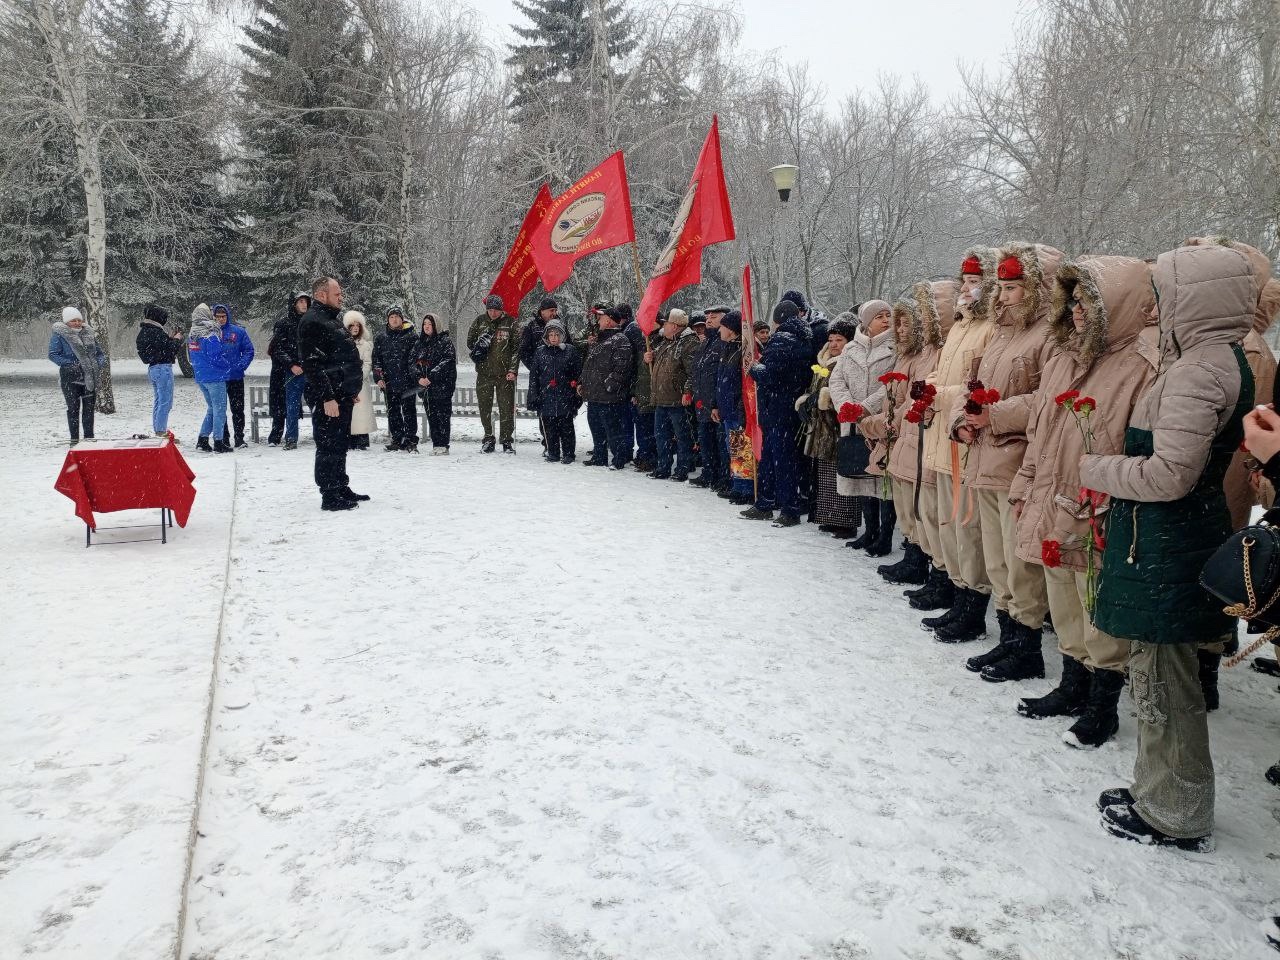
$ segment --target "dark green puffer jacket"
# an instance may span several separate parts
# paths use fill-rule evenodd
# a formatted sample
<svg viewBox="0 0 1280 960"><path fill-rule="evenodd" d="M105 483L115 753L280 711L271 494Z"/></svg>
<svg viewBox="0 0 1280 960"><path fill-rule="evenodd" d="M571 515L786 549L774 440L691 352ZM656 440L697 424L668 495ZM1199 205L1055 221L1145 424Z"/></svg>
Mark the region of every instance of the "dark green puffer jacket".
<svg viewBox="0 0 1280 960"><path fill-rule="evenodd" d="M1251 264L1243 254L1223 246L1182 247L1161 255L1153 271L1160 312L1161 368L1147 393L1136 405L1126 434L1125 455L1085 456L1081 466L1081 484L1112 496L1094 624L1102 631L1121 638L1159 644L1209 642L1231 630L1234 622L1198 583L1203 564L1232 531L1221 482L1243 435L1241 421L1253 404L1253 380L1238 342L1249 332L1259 292Z"/></svg>

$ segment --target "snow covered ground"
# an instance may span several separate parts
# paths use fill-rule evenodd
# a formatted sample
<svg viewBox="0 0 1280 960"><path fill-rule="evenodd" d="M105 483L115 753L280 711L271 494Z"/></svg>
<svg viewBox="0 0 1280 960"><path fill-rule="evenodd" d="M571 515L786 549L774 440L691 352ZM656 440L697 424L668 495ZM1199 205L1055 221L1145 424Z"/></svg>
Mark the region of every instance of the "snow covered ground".
<svg viewBox="0 0 1280 960"><path fill-rule="evenodd" d="M1015 698L1048 683L988 686L959 665L974 649L936 645L871 564L808 526L784 531L740 520L725 502L693 488L541 461L532 442L515 457L479 455L477 421L459 421L453 457L353 453L352 485L375 499L347 515L320 514L309 452L258 448L223 458L189 452L200 491L190 525L170 542L85 550L68 502L52 491L63 421L55 382L0 363L6 579L0 670L0 955L149 959L172 951L218 615L224 616L182 960L340 957L629 960L775 958L1026 958L1266 958L1255 925L1280 893L1280 795L1260 775L1280 754L1275 685L1245 668L1222 674L1224 708L1211 718L1219 777L1217 851L1199 856L1153 851L1106 837L1092 806L1100 789L1128 782L1134 723L1125 712L1120 739L1094 754L1068 750L1059 739L1063 724L1018 718ZM178 435L190 436L198 411L193 385L179 383ZM149 405L146 381L125 376L117 389L122 410ZM145 428L142 412L101 419L100 437Z"/></svg>

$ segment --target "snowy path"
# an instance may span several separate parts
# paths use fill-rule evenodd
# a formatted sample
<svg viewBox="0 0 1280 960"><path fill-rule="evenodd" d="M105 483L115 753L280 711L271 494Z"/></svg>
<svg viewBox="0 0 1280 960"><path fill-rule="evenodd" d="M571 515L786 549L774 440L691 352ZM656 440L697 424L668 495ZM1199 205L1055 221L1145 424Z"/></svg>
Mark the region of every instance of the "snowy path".
<svg viewBox="0 0 1280 960"><path fill-rule="evenodd" d="M1223 673L1224 709L1212 719L1219 784L1217 852L1192 857L1112 841L1098 830L1092 802L1101 788L1125 782L1132 759L1133 720L1124 716L1120 741L1089 755L1064 748L1058 723L1025 721L1012 711L1021 689L987 686L959 665L973 651L933 644L867 562L807 527L783 532L744 521L706 492L574 466L545 465L527 443L518 457L483 457L460 440L451 459L373 453L352 455L353 484L377 498L349 515L321 515L310 479L310 450L240 452L226 619L182 960L424 958L635 960L773 958L1143 958L1266 958L1254 925L1280 890L1280 797L1260 779L1280 747L1274 686L1247 669ZM0 955L158 959L174 926L185 833L178 829L198 743L226 542L198 532L230 498L228 458L193 457L202 487L192 525L167 548L121 547L112 556L126 599L106 604L88 579L67 507L48 488L58 462L59 404L0 381L4 428L32 439L30 456L0 458L0 482L47 501L24 517L5 511L9 582L21 579L16 645L6 632L0 681ZM72 588L98 600L91 624L54 610ZM104 757L115 771L74 775L60 768Z"/></svg>

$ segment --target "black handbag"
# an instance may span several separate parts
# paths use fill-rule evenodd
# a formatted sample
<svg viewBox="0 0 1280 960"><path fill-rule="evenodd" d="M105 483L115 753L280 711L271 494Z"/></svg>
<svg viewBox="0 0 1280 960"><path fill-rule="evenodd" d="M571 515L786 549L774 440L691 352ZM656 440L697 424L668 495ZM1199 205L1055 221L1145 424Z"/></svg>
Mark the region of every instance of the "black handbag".
<svg viewBox="0 0 1280 960"><path fill-rule="evenodd" d="M846 479L861 479L870 476L867 471L870 461L870 450L864 438L854 428L849 433L840 437L837 441L836 450L836 470L838 475Z"/></svg>
<svg viewBox="0 0 1280 960"><path fill-rule="evenodd" d="M469 351L472 361L477 364L483 363L488 355L492 345L492 338L491 334L484 334L477 338L476 342Z"/></svg>
<svg viewBox="0 0 1280 960"><path fill-rule="evenodd" d="M1220 546L1204 565L1200 578L1201 586L1224 603L1224 613L1265 626L1270 637L1272 631L1280 632L1280 508L1267 511L1259 522L1235 533Z"/></svg>

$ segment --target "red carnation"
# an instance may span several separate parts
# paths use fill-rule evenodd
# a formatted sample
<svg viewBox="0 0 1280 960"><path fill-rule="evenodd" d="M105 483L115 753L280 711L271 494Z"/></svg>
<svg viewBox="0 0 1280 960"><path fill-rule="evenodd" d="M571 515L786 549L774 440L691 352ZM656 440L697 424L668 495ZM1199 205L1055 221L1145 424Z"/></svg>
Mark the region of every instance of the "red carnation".
<svg viewBox="0 0 1280 960"><path fill-rule="evenodd" d="M1050 568L1056 568L1061 566L1061 542L1054 540L1042 540L1042 562L1045 567Z"/></svg>
<svg viewBox="0 0 1280 960"><path fill-rule="evenodd" d="M914 424L919 424L922 420L922 414L916 405L908 410L904 417L907 422Z"/></svg>
<svg viewBox="0 0 1280 960"><path fill-rule="evenodd" d="M1073 404L1076 399L1080 397L1079 390L1068 390L1056 396L1054 403L1060 405Z"/></svg>
<svg viewBox="0 0 1280 960"><path fill-rule="evenodd" d="M879 382L887 386L893 383L906 381L908 379L906 375L900 372L894 371L890 371L879 377Z"/></svg>
<svg viewBox="0 0 1280 960"><path fill-rule="evenodd" d="M696 403L696 409L700 410L703 409L703 401L699 400Z"/></svg>
<svg viewBox="0 0 1280 960"><path fill-rule="evenodd" d="M1082 416L1087 416L1097 409L1097 403L1095 399L1089 396L1085 396L1075 401L1073 405L1074 411Z"/></svg>
<svg viewBox="0 0 1280 960"><path fill-rule="evenodd" d="M1001 398L1001 395L999 391L995 389L989 389L984 392L984 397L980 402L987 405L993 404L999 402Z"/></svg>
<svg viewBox="0 0 1280 960"><path fill-rule="evenodd" d="M570 382L570 387L576 389L578 386L578 382L575 380Z"/></svg>
<svg viewBox="0 0 1280 960"><path fill-rule="evenodd" d="M557 380L553 379L551 380L550 380L548 385L553 388L557 386Z"/></svg>
<svg viewBox="0 0 1280 960"><path fill-rule="evenodd" d="M860 404L847 402L841 406L838 416L839 423L856 423L865 415L865 410Z"/></svg>
<svg viewBox="0 0 1280 960"><path fill-rule="evenodd" d="M971 393L977 390L985 389L982 381L978 379L972 379L966 383L966 389Z"/></svg>

